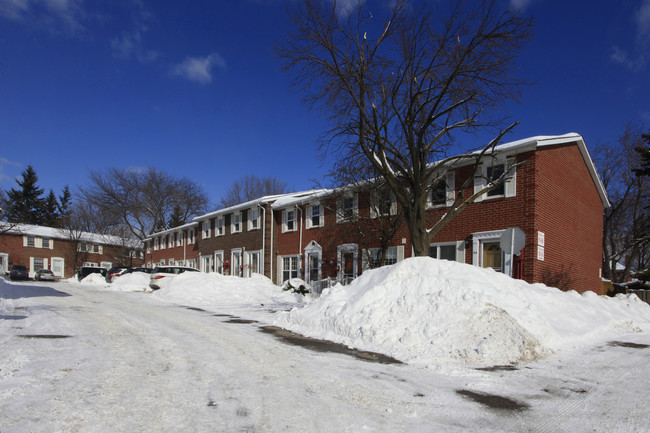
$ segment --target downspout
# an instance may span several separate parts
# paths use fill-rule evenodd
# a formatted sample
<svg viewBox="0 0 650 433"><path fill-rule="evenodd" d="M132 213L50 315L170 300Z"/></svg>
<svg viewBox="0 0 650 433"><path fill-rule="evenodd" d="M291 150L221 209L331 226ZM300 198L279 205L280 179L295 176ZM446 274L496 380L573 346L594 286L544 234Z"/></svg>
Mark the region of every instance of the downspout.
<svg viewBox="0 0 650 433"><path fill-rule="evenodd" d="M274 259L273 248L273 243L274 229L273 231L274 222L273 211L271 207L271 232L270 243L271 241L270 250L270 278L273 283L273 268L274 262L273 264Z"/></svg>
<svg viewBox="0 0 650 433"><path fill-rule="evenodd" d="M266 213L265 209L262 205L258 203L258 208L259 206L262 210L263 214L263 229L262 234L263 232L262 243L262 266L264 267L266 251L265 250L265 242L266 222ZM266 269L264 269L265 273Z"/></svg>
<svg viewBox="0 0 650 433"><path fill-rule="evenodd" d="M303 226L302 209L296 204L295 206L298 213L299 211L301 216L300 218L300 222L299 241L299 247L298 252L300 259L301 257L300 269L302 269L304 264L303 262L302 264L302 246Z"/></svg>

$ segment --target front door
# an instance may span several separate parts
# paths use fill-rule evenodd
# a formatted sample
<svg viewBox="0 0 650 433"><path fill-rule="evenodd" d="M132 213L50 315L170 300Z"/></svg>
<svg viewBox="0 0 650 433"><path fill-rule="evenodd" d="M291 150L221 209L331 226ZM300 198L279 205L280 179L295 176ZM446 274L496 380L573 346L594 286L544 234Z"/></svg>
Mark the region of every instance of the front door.
<svg viewBox="0 0 650 433"><path fill-rule="evenodd" d="M486 242L482 244L483 246L483 262L482 264L484 268L491 268L499 272L503 272L503 268L502 263L503 263L502 256L503 256L501 247L500 246L500 242Z"/></svg>
<svg viewBox="0 0 650 433"><path fill-rule="evenodd" d="M319 273L319 255L315 253L310 253L308 257L309 274L309 283L318 281L320 280Z"/></svg>
<svg viewBox="0 0 650 433"><path fill-rule="evenodd" d="M52 270L53 274L57 277L63 278L64 276L64 259L62 258L55 258L53 257L51 262Z"/></svg>

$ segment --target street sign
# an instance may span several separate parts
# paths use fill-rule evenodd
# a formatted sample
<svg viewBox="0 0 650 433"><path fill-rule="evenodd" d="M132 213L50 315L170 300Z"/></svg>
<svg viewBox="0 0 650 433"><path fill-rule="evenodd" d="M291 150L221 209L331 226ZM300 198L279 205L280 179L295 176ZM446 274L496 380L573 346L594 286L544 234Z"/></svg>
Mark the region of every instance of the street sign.
<svg viewBox="0 0 650 433"><path fill-rule="evenodd" d="M519 255L521 251L524 247L526 238L525 234L522 230L517 227L513 227L505 230L501 237L500 242L501 249L506 253L511 253L515 255Z"/></svg>

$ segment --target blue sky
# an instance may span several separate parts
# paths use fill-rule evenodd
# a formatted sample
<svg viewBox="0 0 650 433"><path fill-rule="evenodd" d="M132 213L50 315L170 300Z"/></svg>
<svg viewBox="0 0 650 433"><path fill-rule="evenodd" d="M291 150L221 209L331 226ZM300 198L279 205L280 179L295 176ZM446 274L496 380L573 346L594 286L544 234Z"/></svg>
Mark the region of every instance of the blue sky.
<svg viewBox="0 0 650 433"><path fill-rule="evenodd" d="M327 172L317 158L315 143L328 126L317 112L307 110L300 95L290 89L290 78L271 48L287 34L286 9L294 0L238 0L194 2L139 0L0 0L0 190L15 187L15 179L30 163L39 175L41 187L60 193L64 185L79 186L85 182L89 171L112 167L155 167L178 177L185 176L203 185L211 200L216 203L232 182L248 174L278 177L297 190L308 189ZM506 141L535 136L580 132L591 150L600 143L615 142L628 122L648 130L650 123L650 0L509 0L536 20L535 36L518 58L518 76L534 84L525 88L520 103L509 104L503 114L521 122Z"/></svg>

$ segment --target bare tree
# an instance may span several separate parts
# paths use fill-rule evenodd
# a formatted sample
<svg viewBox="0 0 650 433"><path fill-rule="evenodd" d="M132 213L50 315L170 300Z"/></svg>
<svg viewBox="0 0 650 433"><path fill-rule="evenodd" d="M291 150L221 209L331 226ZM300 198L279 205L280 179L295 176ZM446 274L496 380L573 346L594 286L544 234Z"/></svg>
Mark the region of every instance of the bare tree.
<svg viewBox="0 0 650 433"><path fill-rule="evenodd" d="M226 208L265 196L270 195L282 194L290 191L285 182L274 177L259 177L255 175L248 175L234 182L226 193L222 197L220 203L221 207Z"/></svg>
<svg viewBox="0 0 650 433"><path fill-rule="evenodd" d="M449 212L427 228L426 202L431 190L444 181L447 172L462 164L474 164L474 175L478 176L480 159L490 155L497 143L514 125L509 126L495 134L494 140L473 152L453 157L447 157L458 136L481 127L495 127L501 123L487 114L507 100L517 97L521 82L511 75L515 55L531 35L532 21L516 15L511 9L499 10L497 0L428 2L405 0L394 0L388 10L385 2L359 2L352 9L347 1L305 0L290 12L294 29L278 52L285 60L287 68L295 73L295 85L307 93L306 102L324 109L329 115L332 127L321 146L322 153L334 152L337 158L334 169L339 169L358 158L365 158L391 189L403 209L416 256L427 255L429 242L447 223L473 201L508 178L509 170L485 182L485 187L468 197L459 193ZM383 22L379 17L386 11ZM471 177L464 186L471 185Z"/></svg>
<svg viewBox="0 0 650 433"><path fill-rule="evenodd" d="M96 171L89 174L90 185L80 189L80 195L94 208L98 209L105 217L104 222L126 226L135 238L143 239L154 232L166 229L171 215L175 214L175 220L189 222L193 217L206 211L208 199L201 186L186 178L177 179L168 174L152 168L140 169L125 169L111 168L101 172ZM108 229L99 232L107 233Z"/></svg>
<svg viewBox="0 0 650 433"><path fill-rule="evenodd" d="M634 150L643 144L642 129L627 125L616 145L605 145L597 149L595 157L603 184L607 191L612 206L605 210L603 229L603 275L614 282L625 282L633 270L643 270L647 268L650 260L649 252L650 240L650 208L646 207L650 199L650 179L637 170L641 165L641 154Z"/></svg>

